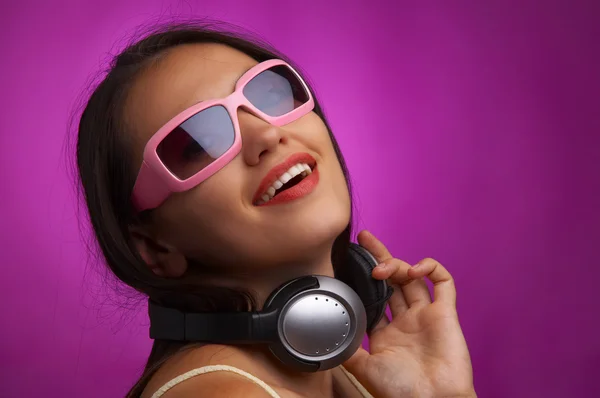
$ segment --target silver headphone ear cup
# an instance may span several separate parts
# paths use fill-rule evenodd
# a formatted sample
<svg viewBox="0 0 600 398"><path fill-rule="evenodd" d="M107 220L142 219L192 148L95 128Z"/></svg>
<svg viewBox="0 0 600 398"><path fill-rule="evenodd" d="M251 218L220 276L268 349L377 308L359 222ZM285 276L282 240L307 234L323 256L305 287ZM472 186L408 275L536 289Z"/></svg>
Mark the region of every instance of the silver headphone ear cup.
<svg viewBox="0 0 600 398"><path fill-rule="evenodd" d="M285 301L278 320L278 342L270 345L270 349L277 358L287 365L299 371L311 372L333 368L350 358L360 346L366 333L367 318L364 306L359 296L351 287L336 279L324 276L312 276L303 278L315 278L319 286L297 291L290 296L285 287L271 297L268 303L272 304L276 301Z"/></svg>

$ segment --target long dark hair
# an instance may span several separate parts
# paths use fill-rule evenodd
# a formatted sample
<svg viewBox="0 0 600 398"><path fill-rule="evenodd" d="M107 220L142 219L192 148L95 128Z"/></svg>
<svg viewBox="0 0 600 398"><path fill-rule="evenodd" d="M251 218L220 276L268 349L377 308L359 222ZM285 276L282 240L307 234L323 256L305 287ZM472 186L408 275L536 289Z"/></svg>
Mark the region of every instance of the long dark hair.
<svg viewBox="0 0 600 398"><path fill-rule="evenodd" d="M112 59L107 73L91 94L81 114L77 133L76 154L78 186L87 206L88 216L94 231L97 245L101 251L110 270L121 281L146 297L150 297L160 303L187 311L247 311L256 310L257 306L251 292L212 286L201 286L187 282L185 278L175 279L160 278L150 271L139 255L129 233L129 226L142 222L147 213L137 214L132 207L130 199L137 169L129 162L131 149L128 144L124 114L124 102L134 78L167 50L179 45L191 43L221 43L242 51L259 62L270 59L277 58L285 60L302 73L296 65L265 42L230 24L192 20L163 23L147 28L134 37L127 47ZM128 393L126 397L139 397L153 374L168 358L189 345L183 343L155 340L143 373L137 382ZM351 236L351 222L334 242L332 257L334 270L343 262ZM321 117L327 128L350 190L348 171L338 145L325 118L323 111L315 97L315 113Z"/></svg>

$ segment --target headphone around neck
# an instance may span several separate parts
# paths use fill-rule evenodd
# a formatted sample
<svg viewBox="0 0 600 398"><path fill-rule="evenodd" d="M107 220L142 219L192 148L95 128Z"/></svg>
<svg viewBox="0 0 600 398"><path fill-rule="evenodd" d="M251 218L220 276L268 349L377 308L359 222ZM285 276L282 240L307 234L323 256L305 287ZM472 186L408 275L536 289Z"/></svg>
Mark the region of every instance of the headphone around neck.
<svg viewBox="0 0 600 398"><path fill-rule="evenodd" d="M271 293L261 311L247 312L213 313L184 312L174 308L164 307L149 299L150 338L176 341L220 343L225 344L267 344L271 352L284 364L297 371L312 372L330 369L349 359L359 348L366 332L371 330L384 315L387 302L393 291L386 281L374 280L370 274L378 262L367 250L356 244L350 243L347 263L336 272L335 278L318 275L303 276L286 282Z"/></svg>

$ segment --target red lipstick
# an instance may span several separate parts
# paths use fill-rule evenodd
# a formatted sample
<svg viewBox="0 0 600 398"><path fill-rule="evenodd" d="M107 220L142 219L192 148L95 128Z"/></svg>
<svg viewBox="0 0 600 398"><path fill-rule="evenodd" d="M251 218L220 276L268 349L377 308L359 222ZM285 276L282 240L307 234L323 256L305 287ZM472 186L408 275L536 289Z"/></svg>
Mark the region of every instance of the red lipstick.
<svg viewBox="0 0 600 398"><path fill-rule="evenodd" d="M293 166L299 163L305 163L310 166L312 173L303 179L296 185L279 193L267 202L259 206L264 206L286 202L299 198L311 192L317 186L319 179L319 174L317 168L316 160L309 153L295 153L282 162L271 169L263 179L255 193L253 199L253 203L259 201L266 191L279 177Z"/></svg>

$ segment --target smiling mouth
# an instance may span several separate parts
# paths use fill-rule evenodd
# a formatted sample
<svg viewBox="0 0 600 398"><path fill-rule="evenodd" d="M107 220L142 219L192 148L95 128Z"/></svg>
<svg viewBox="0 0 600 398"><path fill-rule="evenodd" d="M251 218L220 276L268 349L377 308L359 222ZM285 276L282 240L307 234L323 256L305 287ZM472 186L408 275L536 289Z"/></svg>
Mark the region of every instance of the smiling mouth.
<svg viewBox="0 0 600 398"><path fill-rule="evenodd" d="M310 165L309 163L299 162L290 167L290 168L281 174L260 196L254 203L256 205L262 205L267 203L281 193L294 187L312 173L316 164Z"/></svg>

